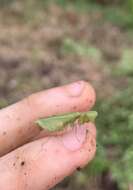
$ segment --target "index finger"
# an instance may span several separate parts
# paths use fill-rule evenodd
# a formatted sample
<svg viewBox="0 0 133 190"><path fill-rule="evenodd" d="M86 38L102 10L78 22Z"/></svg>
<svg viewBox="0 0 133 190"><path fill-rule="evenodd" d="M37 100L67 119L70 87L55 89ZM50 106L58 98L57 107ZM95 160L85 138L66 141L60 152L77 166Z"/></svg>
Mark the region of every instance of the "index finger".
<svg viewBox="0 0 133 190"><path fill-rule="evenodd" d="M35 120L41 117L46 117L51 115L55 115L69 112L80 111L85 111L91 108L95 101L95 93L92 87L87 83L83 81L81 81L68 85L67 85L36 93L15 104L1 110L0 113L0 155L2 155L29 141L40 133L40 129L33 124Z"/></svg>

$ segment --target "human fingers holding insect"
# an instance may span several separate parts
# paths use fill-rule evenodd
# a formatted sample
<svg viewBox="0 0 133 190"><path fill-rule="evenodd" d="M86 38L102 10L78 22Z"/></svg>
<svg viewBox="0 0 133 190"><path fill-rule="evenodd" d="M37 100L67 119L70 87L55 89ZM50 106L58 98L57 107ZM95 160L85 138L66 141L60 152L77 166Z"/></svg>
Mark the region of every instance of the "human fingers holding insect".
<svg viewBox="0 0 133 190"><path fill-rule="evenodd" d="M9 190L7 189L13 190L17 189L21 190L25 189L26 190L42 190L51 188L65 177L71 174L76 168L84 166L87 162L93 158L96 148L96 133L94 125L90 122L84 124L84 122L80 125L77 123L76 131L73 127L69 132L56 136L48 136L47 130L43 132L45 137L41 137L42 130L34 122L40 118L46 118L55 115L60 115L73 112L79 112L86 111L92 107L95 101L95 93L92 87L88 83L81 81L70 85L68 85L52 89L42 92L33 95L15 104L1 110L0 113L0 156L1 154L0 163L0 189ZM71 122L67 123L71 125ZM33 141L37 137L39 138Z"/></svg>

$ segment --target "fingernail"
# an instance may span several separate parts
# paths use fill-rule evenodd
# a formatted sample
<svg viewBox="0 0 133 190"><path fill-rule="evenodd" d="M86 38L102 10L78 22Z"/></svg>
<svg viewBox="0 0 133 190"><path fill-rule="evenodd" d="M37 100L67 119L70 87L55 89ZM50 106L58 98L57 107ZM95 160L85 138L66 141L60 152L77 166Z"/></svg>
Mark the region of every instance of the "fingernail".
<svg viewBox="0 0 133 190"><path fill-rule="evenodd" d="M79 82L72 83L66 86L66 89L70 96L75 97L76 96L80 96L84 88L84 84L85 86L84 81L77 81Z"/></svg>
<svg viewBox="0 0 133 190"><path fill-rule="evenodd" d="M70 131L62 136L61 139L65 148L71 151L75 151L81 148L86 138L86 129L85 125L76 125L76 127L75 127Z"/></svg>

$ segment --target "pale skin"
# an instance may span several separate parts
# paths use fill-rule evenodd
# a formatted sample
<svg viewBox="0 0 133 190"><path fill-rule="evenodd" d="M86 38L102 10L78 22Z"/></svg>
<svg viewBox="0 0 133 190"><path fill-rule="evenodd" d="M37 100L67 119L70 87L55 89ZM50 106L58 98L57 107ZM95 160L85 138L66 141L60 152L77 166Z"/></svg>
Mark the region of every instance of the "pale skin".
<svg viewBox="0 0 133 190"><path fill-rule="evenodd" d="M35 121L39 118L55 115L65 114L71 112L76 112L87 111L91 109L95 102L95 93L91 85L83 81L78 82L73 84L55 88L36 93L15 104L1 110L0 113L0 181L0 189L9 190L46 190L51 188L67 176L72 174L77 168L85 166L94 157L96 149L96 130L94 124L90 122L85 124L75 133L74 129L69 131L57 132L51 135L49 132L40 130L40 128L36 126ZM77 135L79 140L77 142Z"/></svg>

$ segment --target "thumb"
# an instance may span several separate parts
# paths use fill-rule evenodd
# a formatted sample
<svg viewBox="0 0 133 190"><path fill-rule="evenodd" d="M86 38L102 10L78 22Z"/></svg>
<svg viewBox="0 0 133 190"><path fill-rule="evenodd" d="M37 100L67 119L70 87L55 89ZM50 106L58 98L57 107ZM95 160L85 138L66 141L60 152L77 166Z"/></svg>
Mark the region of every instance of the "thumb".
<svg viewBox="0 0 133 190"><path fill-rule="evenodd" d="M37 140L22 147L10 153L3 157L0 163L0 167L2 172L0 178L0 189L8 190L9 189L4 187L10 187L10 190L16 189L23 190L23 189L30 190L46 190L51 188L58 183L65 177L69 175L74 172L77 168L85 166L94 156L96 149L96 133L95 128L93 124L89 123L82 126L77 126L74 130L74 128L66 134L62 134L61 136L55 137L54 136L41 139Z"/></svg>

